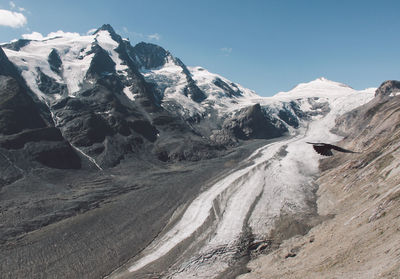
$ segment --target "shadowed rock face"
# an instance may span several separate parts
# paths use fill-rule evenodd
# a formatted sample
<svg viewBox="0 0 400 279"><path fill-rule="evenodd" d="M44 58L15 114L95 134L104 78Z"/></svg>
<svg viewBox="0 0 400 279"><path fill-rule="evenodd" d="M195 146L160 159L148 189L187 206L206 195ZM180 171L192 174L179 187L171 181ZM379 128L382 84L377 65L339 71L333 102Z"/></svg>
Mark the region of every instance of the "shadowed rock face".
<svg viewBox="0 0 400 279"><path fill-rule="evenodd" d="M8 135L18 133L25 129L43 128L47 125L42 118L34 102L27 94L26 89L19 84L16 79L10 77L0 76L0 133Z"/></svg>
<svg viewBox="0 0 400 279"><path fill-rule="evenodd" d="M22 48L27 45L31 42L31 40L25 39L20 39L16 41L6 44L5 44L2 46L12 50L17 51L18 51Z"/></svg>
<svg viewBox="0 0 400 279"><path fill-rule="evenodd" d="M62 62L60 57L56 49L53 49L50 53L48 58L48 62L50 66L51 70L60 75L61 74L62 66Z"/></svg>
<svg viewBox="0 0 400 279"><path fill-rule="evenodd" d="M14 78L10 77L0 76L0 133L4 135L0 137L0 148L23 161L28 170L37 162L45 166L53 168L69 169L71 168L76 169L81 167L80 159L70 145L64 139L59 129L52 127L48 127L35 103L28 94L26 89L19 84ZM3 162L2 167L10 168L14 168L14 176L7 171L0 176L0 180L4 183L14 181L9 177L20 178L20 171L13 166L13 160L9 159ZM3 157L7 158L7 156L3 154Z"/></svg>
<svg viewBox="0 0 400 279"><path fill-rule="evenodd" d="M170 54L163 48L157 45L149 43L142 42L140 43L139 43L133 47L133 52L136 54L139 61L140 65L147 69L150 69L159 67L163 65L167 62L167 58Z"/></svg>
<svg viewBox="0 0 400 279"><path fill-rule="evenodd" d="M107 52L98 45L96 45L92 48L91 52L95 54L92 60L88 71L86 75L88 79L89 78L100 78L104 76L115 74L115 63L107 53Z"/></svg>
<svg viewBox="0 0 400 279"><path fill-rule="evenodd" d="M260 105L256 103L256 105L241 110L235 117L224 123L224 129L231 131L236 138L244 140L251 139L251 138L258 139L266 139L278 137L284 134L287 130L285 126L278 126L265 114L263 112Z"/></svg>
<svg viewBox="0 0 400 279"><path fill-rule="evenodd" d="M64 95L68 92L67 87L65 84L61 84L57 82L57 81L43 73L40 69L38 69L38 73L39 73L37 81L38 88L44 93L49 95L60 94Z"/></svg>
<svg viewBox="0 0 400 279"><path fill-rule="evenodd" d="M8 58L1 47L0 48L0 75L4 76L8 76L13 78L17 80L17 82L21 85L25 83L19 72L14 64L10 62Z"/></svg>

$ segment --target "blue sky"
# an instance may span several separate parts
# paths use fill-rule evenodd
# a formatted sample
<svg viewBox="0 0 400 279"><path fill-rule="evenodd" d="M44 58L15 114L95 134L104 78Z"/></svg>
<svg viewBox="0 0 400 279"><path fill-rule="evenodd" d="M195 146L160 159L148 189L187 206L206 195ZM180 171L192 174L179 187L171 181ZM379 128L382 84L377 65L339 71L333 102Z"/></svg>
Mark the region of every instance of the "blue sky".
<svg viewBox="0 0 400 279"><path fill-rule="evenodd" d="M400 12L400 0L382 0L378 1L360 0L279 0L273 1L263 0L213 0L192 1L174 0L133 0L129 1L75 0L20 0L6 1L0 0L0 42L6 42L32 32L39 32L44 35L59 30L83 33L109 22L121 36L130 38L132 44L142 41L152 42L160 45L182 60L188 66L203 66L212 72L220 74L251 89L264 96L270 96L280 91L287 91L300 82L307 82L323 76L331 80L345 83L357 89L379 86L386 79L400 79Z"/></svg>

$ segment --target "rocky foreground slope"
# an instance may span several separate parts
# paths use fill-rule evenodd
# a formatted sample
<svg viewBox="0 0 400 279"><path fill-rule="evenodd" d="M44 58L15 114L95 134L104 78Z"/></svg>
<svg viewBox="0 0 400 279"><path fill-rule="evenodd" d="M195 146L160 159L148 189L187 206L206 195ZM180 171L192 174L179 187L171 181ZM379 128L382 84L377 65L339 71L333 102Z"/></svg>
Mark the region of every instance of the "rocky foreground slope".
<svg viewBox="0 0 400 279"><path fill-rule="evenodd" d="M400 106L400 83L396 81L388 81L381 85L372 101L338 118L336 122L336 132L346 137L338 144L349 149L360 151L360 154L337 154L332 158L323 159L320 163L321 175L318 180L318 213L329 218L313 228L305 236L297 236L283 242L277 250L254 260L248 266L251 272L238 278L242 279L265 278L400 278L400 272Z"/></svg>

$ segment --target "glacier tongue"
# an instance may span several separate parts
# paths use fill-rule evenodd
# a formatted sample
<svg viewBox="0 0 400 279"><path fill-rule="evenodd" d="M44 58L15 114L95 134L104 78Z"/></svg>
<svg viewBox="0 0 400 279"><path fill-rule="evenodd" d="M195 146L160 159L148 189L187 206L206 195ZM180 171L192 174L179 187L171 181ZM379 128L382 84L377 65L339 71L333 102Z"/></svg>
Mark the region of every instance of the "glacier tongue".
<svg viewBox="0 0 400 279"><path fill-rule="evenodd" d="M373 96L373 91L358 92L344 88L342 92L337 92L333 96L326 95L322 99L317 92L314 99L312 91L305 99L299 99L295 92L289 98L304 105L310 97L317 103L329 102L330 112L324 116L319 113L301 126L291 137L271 143L261 148L234 170L208 188L189 204L179 221L153 241L129 266L125 273L138 274L152 270L151 265L159 261L167 261L171 267L165 276L169 278L215 278L227 269L232 268L241 256L247 251L249 243L245 241L251 236L256 242L268 239L278 220L284 214L292 214L306 216L317 215L313 205L316 186L313 180L318 173L318 156L305 141L322 140L330 142L337 141L340 137L330 132L336 117L370 100ZM190 255L178 256L176 250L184 249L180 245L186 245L197 252ZM285 99L289 96L276 96L275 99L280 98ZM171 262L171 257L176 257L175 261ZM110 277L118 277L118 273Z"/></svg>

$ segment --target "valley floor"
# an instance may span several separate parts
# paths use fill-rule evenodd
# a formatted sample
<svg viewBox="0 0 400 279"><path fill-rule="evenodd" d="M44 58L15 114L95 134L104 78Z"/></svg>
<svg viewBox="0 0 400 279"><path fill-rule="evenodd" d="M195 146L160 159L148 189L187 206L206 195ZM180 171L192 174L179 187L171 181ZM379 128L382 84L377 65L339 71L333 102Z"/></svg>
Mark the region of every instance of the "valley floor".
<svg viewBox="0 0 400 279"><path fill-rule="evenodd" d="M204 185L227 172L258 148L268 142L264 140L248 142L219 158L194 162L186 162L170 164L158 162L151 164L145 161L130 160L111 170L62 172L39 169L33 171L24 178L0 189L0 212L2 220L0 227L0 278L100 278L106 276L148 245L166 225L177 208L194 198Z"/></svg>

